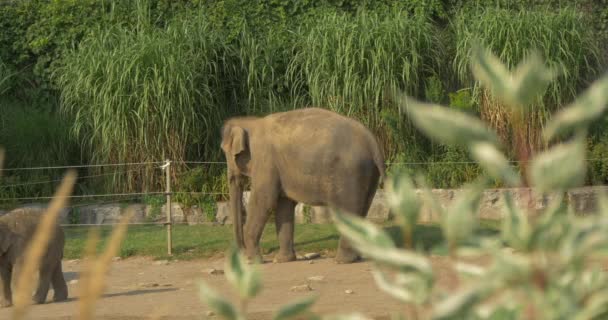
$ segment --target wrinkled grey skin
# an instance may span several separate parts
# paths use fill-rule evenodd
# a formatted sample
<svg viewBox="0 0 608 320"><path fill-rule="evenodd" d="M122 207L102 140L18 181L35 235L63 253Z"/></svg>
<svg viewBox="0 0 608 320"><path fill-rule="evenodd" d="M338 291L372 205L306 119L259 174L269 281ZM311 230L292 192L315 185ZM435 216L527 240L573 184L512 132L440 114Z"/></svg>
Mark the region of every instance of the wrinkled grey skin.
<svg viewBox="0 0 608 320"><path fill-rule="evenodd" d="M262 117L240 117L227 120L223 126L221 147L227 160L230 195L229 207L232 215L236 242L249 259L261 259L259 241L271 211L275 210L277 235L281 247L275 258L276 263L297 260L293 243L294 221L294 208L298 202L316 206L329 206L347 213L365 217L375 194L379 181L385 170L384 159L374 135L359 122L330 111L318 108L307 108L277 113ZM341 236L335 261L339 263L351 263L360 259L359 253L354 250L345 238ZM242 201L244 176L251 178L251 189L246 218Z"/></svg>
<svg viewBox="0 0 608 320"><path fill-rule="evenodd" d="M14 289L19 270L22 268L25 250L34 233L41 215L39 210L31 209L16 209L0 217L0 307L7 307L12 305L12 289ZM39 304L45 302L50 285L52 285L54 292L54 301L62 301L67 299L68 293L67 285L62 273L61 261L63 257L64 241L64 234L62 229L57 225L40 265L38 285L33 297L34 302Z"/></svg>

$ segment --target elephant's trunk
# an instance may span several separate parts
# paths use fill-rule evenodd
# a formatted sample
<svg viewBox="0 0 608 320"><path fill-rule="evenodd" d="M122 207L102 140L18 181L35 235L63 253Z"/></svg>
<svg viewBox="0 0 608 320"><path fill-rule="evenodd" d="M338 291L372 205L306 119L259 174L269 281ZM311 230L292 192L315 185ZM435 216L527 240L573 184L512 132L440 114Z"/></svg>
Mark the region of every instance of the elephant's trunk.
<svg viewBox="0 0 608 320"><path fill-rule="evenodd" d="M240 175L234 175L229 173L229 177L230 185L229 183L230 195L230 206L229 208L232 216L234 232L235 238L239 249L244 249L243 222L244 215L243 196L243 184L242 179Z"/></svg>

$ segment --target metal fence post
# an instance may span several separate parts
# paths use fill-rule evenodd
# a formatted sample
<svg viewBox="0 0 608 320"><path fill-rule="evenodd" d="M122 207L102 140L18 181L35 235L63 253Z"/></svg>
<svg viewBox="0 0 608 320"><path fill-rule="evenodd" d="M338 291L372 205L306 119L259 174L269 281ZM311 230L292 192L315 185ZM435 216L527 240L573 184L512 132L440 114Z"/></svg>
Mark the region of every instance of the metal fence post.
<svg viewBox="0 0 608 320"><path fill-rule="evenodd" d="M171 191L171 161L167 159L165 164L166 186L166 222L165 224L167 228L167 251L168 255L172 255L172 214Z"/></svg>

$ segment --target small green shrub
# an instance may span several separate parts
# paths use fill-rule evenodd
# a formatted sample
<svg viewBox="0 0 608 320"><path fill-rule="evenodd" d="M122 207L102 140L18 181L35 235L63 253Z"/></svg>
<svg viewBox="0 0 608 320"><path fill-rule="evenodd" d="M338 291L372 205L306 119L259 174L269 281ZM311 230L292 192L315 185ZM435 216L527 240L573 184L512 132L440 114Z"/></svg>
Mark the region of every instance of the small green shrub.
<svg viewBox="0 0 608 320"><path fill-rule="evenodd" d="M443 103L445 99L445 90L441 81L438 76L434 76L428 77L425 82L425 95L426 101L437 103Z"/></svg>
<svg viewBox="0 0 608 320"><path fill-rule="evenodd" d="M589 170L587 176L588 183L595 185L606 185L608 182L608 158L605 157L608 155L608 131L604 131L592 139L588 139L588 153L589 163L588 161Z"/></svg>
<svg viewBox="0 0 608 320"><path fill-rule="evenodd" d="M69 211L68 216L68 223L71 224L79 224L81 220L80 221L81 217L80 209L78 208L73 208Z"/></svg>
<svg viewBox="0 0 608 320"><path fill-rule="evenodd" d="M145 205L150 206L150 212L147 214L146 219L148 222L152 222L160 218L163 212L161 212L162 206L164 206L166 202L166 198L164 196L150 195L143 195L142 201Z"/></svg>
<svg viewBox="0 0 608 320"><path fill-rule="evenodd" d="M449 106L457 109L461 111L471 113L475 112L475 101L471 92L471 89L465 88L466 89L461 89L455 92L448 93L449 99Z"/></svg>

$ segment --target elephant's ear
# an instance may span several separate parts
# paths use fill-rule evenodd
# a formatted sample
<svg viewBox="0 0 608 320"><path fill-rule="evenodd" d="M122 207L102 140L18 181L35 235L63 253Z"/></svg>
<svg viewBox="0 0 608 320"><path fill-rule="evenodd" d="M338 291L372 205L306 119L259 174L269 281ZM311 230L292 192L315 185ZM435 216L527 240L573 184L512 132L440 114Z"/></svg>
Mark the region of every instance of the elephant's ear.
<svg viewBox="0 0 608 320"><path fill-rule="evenodd" d="M11 243L11 233L6 226L0 225L0 254L2 254L8 251L10 247Z"/></svg>
<svg viewBox="0 0 608 320"><path fill-rule="evenodd" d="M242 128L238 126L230 126L224 130L222 142L221 146L224 151L232 156L236 164L243 173L246 173L247 169L247 164L250 158L249 154L248 145L248 136L246 131Z"/></svg>
<svg viewBox="0 0 608 320"><path fill-rule="evenodd" d="M247 148L247 136L245 131L242 127L234 126L231 131L232 135L231 144L231 152L235 157L246 150Z"/></svg>

